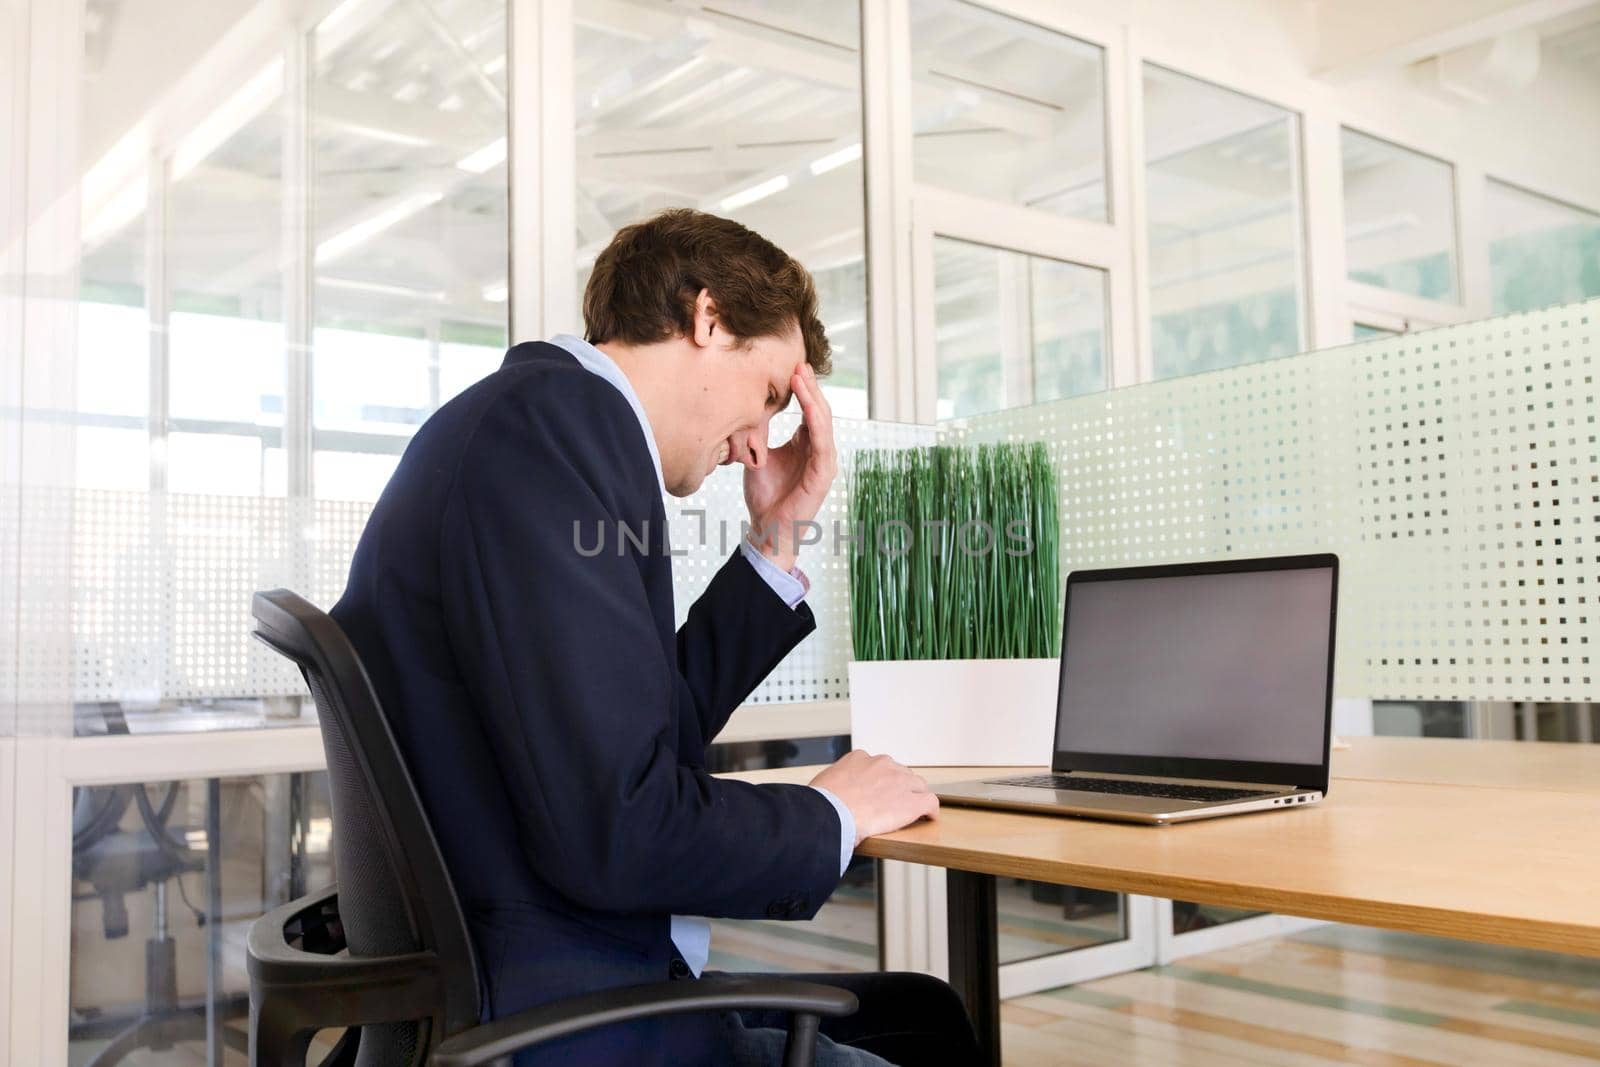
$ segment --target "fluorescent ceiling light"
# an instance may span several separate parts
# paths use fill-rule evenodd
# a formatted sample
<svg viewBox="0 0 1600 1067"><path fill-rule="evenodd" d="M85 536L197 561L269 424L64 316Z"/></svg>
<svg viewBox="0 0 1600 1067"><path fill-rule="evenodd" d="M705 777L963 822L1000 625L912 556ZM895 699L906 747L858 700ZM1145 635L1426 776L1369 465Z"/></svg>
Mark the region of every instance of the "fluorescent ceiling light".
<svg viewBox="0 0 1600 1067"><path fill-rule="evenodd" d="M503 53L486 63L482 68L485 74L493 75L501 70L505 67L507 59L507 55Z"/></svg>
<svg viewBox="0 0 1600 1067"><path fill-rule="evenodd" d="M441 302L447 297L443 290L422 290L405 286L325 276L317 279L317 285L347 290L402 297L409 299L423 299L433 302Z"/></svg>
<svg viewBox="0 0 1600 1067"><path fill-rule="evenodd" d="M484 300L494 303L504 303L508 298L508 282L500 282L483 287L482 296Z"/></svg>
<svg viewBox="0 0 1600 1067"><path fill-rule="evenodd" d="M319 244L316 251L315 260L319 266L342 255L380 233L429 206L443 199L443 193L434 191L416 194L400 201Z"/></svg>
<svg viewBox="0 0 1600 1067"><path fill-rule="evenodd" d="M201 162L271 104L282 92L283 63L277 58L248 80L241 88L195 125L179 143L172 157L171 181L180 181Z"/></svg>
<svg viewBox="0 0 1600 1067"><path fill-rule="evenodd" d="M862 147L859 142L814 160L809 166L810 172L813 176L819 176L832 170L861 158Z"/></svg>
<svg viewBox="0 0 1600 1067"><path fill-rule="evenodd" d="M371 125L338 119L338 125L343 130L379 141L409 147L427 147L433 143L427 139Z"/></svg>
<svg viewBox="0 0 1600 1067"><path fill-rule="evenodd" d="M506 137L501 137L458 160L455 165L459 169L478 174L484 173L503 162L507 156L508 142Z"/></svg>
<svg viewBox="0 0 1600 1067"><path fill-rule="evenodd" d="M724 212L733 211L786 190L790 183L787 176L779 175L733 194L720 201L720 207Z"/></svg>

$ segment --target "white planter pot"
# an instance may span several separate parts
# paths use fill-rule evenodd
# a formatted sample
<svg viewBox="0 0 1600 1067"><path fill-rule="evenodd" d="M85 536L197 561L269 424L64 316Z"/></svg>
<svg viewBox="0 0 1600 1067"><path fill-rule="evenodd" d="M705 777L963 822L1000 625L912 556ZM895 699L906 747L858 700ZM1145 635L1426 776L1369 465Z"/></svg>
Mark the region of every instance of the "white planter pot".
<svg viewBox="0 0 1600 1067"><path fill-rule="evenodd" d="M886 753L904 764L923 766L1042 766L1051 762L1060 660L1050 659L1012 659L849 662L852 744L873 753Z"/></svg>

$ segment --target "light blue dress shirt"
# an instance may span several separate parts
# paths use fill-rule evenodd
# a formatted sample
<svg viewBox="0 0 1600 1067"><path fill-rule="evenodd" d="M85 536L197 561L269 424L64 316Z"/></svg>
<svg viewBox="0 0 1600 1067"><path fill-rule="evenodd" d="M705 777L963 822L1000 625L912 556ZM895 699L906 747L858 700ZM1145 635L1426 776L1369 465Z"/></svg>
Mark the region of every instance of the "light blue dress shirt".
<svg viewBox="0 0 1600 1067"><path fill-rule="evenodd" d="M659 452L649 421L642 404L626 376L612 359L586 341L568 333L553 337L551 342L571 354L584 368L608 381L621 393L632 409L641 426L663 496L665 489ZM711 929L707 919L691 916L672 916L670 932L673 943L696 977L702 973L709 956ZM741 553L768 585L793 610L805 596L807 586L799 571L785 572L747 540L741 540ZM854 850L856 828L853 816L841 800L825 788L812 786L830 802L840 820L841 876L848 866Z"/></svg>

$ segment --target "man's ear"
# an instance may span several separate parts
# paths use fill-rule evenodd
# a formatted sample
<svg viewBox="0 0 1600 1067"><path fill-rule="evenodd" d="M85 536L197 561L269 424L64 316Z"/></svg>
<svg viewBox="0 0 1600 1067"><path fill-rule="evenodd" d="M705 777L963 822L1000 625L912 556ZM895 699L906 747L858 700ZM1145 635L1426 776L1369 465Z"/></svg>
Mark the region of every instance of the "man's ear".
<svg viewBox="0 0 1600 1067"><path fill-rule="evenodd" d="M723 329L717 318L717 307L708 289L702 288L696 297L692 341L699 347L706 347L710 345L717 331Z"/></svg>

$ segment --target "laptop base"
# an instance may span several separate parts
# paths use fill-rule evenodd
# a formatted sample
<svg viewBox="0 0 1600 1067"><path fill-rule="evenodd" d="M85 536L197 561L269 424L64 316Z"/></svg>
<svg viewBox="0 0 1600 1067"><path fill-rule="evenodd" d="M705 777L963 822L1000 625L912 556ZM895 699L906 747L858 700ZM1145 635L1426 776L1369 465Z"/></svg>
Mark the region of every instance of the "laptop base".
<svg viewBox="0 0 1600 1067"><path fill-rule="evenodd" d="M1100 819L1149 825L1163 825L1251 812L1278 810L1318 803L1323 797L1320 791L1288 788L1249 799L1207 802L1188 801L1157 797L1005 785L983 780L971 780L937 786L932 790L944 804Z"/></svg>

